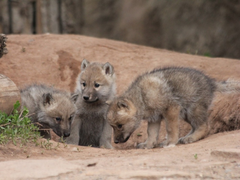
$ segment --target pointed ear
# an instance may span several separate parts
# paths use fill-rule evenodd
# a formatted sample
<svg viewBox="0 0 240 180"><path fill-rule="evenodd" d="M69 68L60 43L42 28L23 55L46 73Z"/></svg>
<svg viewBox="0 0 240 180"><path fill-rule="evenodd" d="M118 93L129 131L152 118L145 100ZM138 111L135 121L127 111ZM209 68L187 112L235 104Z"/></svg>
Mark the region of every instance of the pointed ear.
<svg viewBox="0 0 240 180"><path fill-rule="evenodd" d="M43 94L42 98L43 96L43 105L46 106L44 105L49 104L50 106L50 104L53 99L52 95L50 93L44 94Z"/></svg>
<svg viewBox="0 0 240 180"><path fill-rule="evenodd" d="M129 109L129 107L126 101L122 100L119 100L117 103L118 108L121 109Z"/></svg>
<svg viewBox="0 0 240 180"><path fill-rule="evenodd" d="M109 106L110 105L112 101L111 100L107 100L105 103Z"/></svg>
<svg viewBox="0 0 240 180"><path fill-rule="evenodd" d="M104 64L103 67L104 71L106 75L111 75L112 76L114 72L114 70L113 66L109 63L108 62Z"/></svg>
<svg viewBox="0 0 240 180"><path fill-rule="evenodd" d="M79 93L72 93L71 95L71 99L75 104L79 96Z"/></svg>
<svg viewBox="0 0 240 180"><path fill-rule="evenodd" d="M82 71L91 63L85 59L82 61L81 67L81 71Z"/></svg>

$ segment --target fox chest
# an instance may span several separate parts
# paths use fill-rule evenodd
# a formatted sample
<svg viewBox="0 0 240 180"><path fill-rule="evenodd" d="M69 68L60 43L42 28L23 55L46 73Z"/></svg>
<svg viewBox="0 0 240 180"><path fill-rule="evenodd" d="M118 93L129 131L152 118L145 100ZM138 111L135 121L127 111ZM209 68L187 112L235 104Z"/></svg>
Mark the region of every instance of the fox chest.
<svg viewBox="0 0 240 180"><path fill-rule="evenodd" d="M101 135L103 131L104 121L105 121L103 115L101 116L99 115L97 116L93 114L87 115L82 115L80 119L81 119L81 122L79 134L80 136L79 145L97 147L99 147L99 143Z"/></svg>

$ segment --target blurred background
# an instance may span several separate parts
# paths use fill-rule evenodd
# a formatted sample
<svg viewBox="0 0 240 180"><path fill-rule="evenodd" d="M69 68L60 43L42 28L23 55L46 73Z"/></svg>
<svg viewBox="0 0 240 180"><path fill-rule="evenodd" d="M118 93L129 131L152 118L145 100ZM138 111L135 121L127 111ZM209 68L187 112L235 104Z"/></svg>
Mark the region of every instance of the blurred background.
<svg viewBox="0 0 240 180"><path fill-rule="evenodd" d="M149 0L0 0L0 33L11 34L40 34L44 33L67 34L77 34L123 41L143 45L172 50L185 53L202 55L213 57L224 57L240 59L240 0Z"/></svg>

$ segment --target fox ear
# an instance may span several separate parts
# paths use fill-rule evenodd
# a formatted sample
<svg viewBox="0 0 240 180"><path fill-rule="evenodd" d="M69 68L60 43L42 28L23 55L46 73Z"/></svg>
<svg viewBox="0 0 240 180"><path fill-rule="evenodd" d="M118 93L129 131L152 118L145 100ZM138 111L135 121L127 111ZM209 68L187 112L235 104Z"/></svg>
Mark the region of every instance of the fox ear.
<svg viewBox="0 0 240 180"><path fill-rule="evenodd" d="M71 99L75 104L78 98L79 94L80 93L72 93L71 95Z"/></svg>
<svg viewBox="0 0 240 180"><path fill-rule="evenodd" d="M111 104L112 100L107 100L105 103L109 106Z"/></svg>
<svg viewBox="0 0 240 180"><path fill-rule="evenodd" d="M119 109L124 109L122 108L126 109L129 109L129 107L127 103L127 102L121 100L117 102L117 105Z"/></svg>
<svg viewBox="0 0 240 180"><path fill-rule="evenodd" d="M81 67L81 71L82 71L91 63L85 59L82 61Z"/></svg>
<svg viewBox="0 0 240 180"><path fill-rule="evenodd" d="M43 105L45 106L47 104L51 105L50 104L53 98L51 94L49 93L45 94L43 94L42 98L43 96Z"/></svg>
<svg viewBox="0 0 240 180"><path fill-rule="evenodd" d="M103 67L104 71L106 75L113 75L114 71L114 70L113 66L109 63L108 62L104 64Z"/></svg>

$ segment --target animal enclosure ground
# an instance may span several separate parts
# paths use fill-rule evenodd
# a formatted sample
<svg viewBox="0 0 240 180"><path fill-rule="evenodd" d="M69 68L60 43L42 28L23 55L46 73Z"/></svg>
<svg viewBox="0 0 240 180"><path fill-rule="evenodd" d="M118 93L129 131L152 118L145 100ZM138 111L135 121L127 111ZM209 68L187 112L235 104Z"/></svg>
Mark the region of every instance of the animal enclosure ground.
<svg viewBox="0 0 240 180"><path fill-rule="evenodd" d="M50 141L51 145L51 151L31 144L25 147L17 147L12 144L4 145L0 145L0 163L1 175L0 179L98 179L156 179L160 178L181 179L240 179L240 130L215 134L208 137L195 143L187 145L178 145L172 148L158 148L149 150L145 149L143 150L135 149L136 144L145 140L147 136L146 131L146 124L144 121L141 126L125 144L115 145L115 149L111 150L88 147L84 147L60 144L54 141ZM80 70L81 61L85 58L90 61L109 62L114 66L117 77L117 89L118 93L123 92L134 79L138 75L157 67L172 66L182 66L195 68L201 70L210 76L219 80L224 80L228 78L233 78L240 81L240 60L217 58L211 58L200 56L184 54L126 43L108 40L75 35L53 35L45 34L43 35L9 35L7 45L9 53L0 60L0 73L5 75L11 79L20 88L32 83L44 83L59 88L70 91L74 90L76 77ZM181 121L181 136L188 132L189 126L185 123ZM164 122L161 127L160 139L163 140L165 136ZM240 112L239 108L234 110ZM239 98L238 95L233 98ZM218 106L224 108L227 106Z"/></svg>

